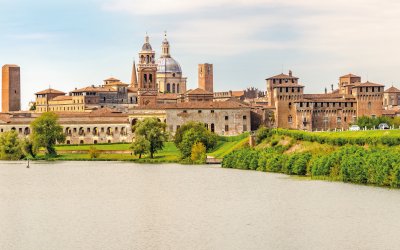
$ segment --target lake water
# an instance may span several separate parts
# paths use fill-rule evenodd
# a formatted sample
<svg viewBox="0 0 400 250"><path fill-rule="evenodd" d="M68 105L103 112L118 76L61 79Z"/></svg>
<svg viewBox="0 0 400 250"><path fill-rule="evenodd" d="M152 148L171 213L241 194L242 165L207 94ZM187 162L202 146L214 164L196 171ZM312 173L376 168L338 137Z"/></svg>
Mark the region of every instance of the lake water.
<svg viewBox="0 0 400 250"><path fill-rule="evenodd" d="M28 170L25 162L0 162L0 249L141 249L375 249L400 249L400 191L341 183L292 178L284 175L259 172L224 169L214 166L191 166L170 164L162 165L141 165L130 163L102 162L76 162L32 163Z"/></svg>

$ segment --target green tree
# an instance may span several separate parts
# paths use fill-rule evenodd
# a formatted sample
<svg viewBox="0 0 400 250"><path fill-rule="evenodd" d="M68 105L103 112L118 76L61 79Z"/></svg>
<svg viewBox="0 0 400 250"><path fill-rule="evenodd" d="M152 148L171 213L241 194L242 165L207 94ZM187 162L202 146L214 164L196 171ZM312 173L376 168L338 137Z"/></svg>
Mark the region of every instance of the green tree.
<svg viewBox="0 0 400 250"><path fill-rule="evenodd" d="M201 142L196 142L192 147L191 154L191 158L192 162L199 164L203 164L206 163L206 157L207 159L206 153L206 149L205 145Z"/></svg>
<svg viewBox="0 0 400 250"><path fill-rule="evenodd" d="M51 112L46 112L39 117L34 120L31 124L32 132L31 136L33 142L36 147L44 147L46 150L46 154L51 156L55 156L57 154L55 148L56 143L61 143L65 141L65 135L62 127L58 122L58 117L55 113Z"/></svg>
<svg viewBox="0 0 400 250"><path fill-rule="evenodd" d="M136 138L142 137L149 142L148 152L150 152L150 158L154 158L154 153L155 153L163 148L164 144L168 137L165 131L166 125L157 119L155 118L147 118L143 120L136 123L133 128Z"/></svg>
<svg viewBox="0 0 400 250"><path fill-rule="evenodd" d="M20 140L16 131L7 131L9 132L5 132L0 135L0 158L4 160L18 160L24 157L21 140Z"/></svg>
<svg viewBox="0 0 400 250"><path fill-rule="evenodd" d="M23 149L26 155L29 155L35 158L37 154L37 148L36 146L30 138L25 138L23 142Z"/></svg>
<svg viewBox="0 0 400 250"><path fill-rule="evenodd" d="M200 142L205 146L207 151L214 148L217 142L217 136L213 133L207 130L207 129L204 125L200 123L190 122L190 123L183 125L177 132L175 136L175 143L177 147L181 152L183 158L187 158L191 156L192 148L195 143Z"/></svg>
<svg viewBox="0 0 400 250"><path fill-rule="evenodd" d="M139 137L137 137L130 147L135 155L139 155L139 159L141 159L142 155L148 153L149 151L150 146L150 142L143 137L141 136Z"/></svg>

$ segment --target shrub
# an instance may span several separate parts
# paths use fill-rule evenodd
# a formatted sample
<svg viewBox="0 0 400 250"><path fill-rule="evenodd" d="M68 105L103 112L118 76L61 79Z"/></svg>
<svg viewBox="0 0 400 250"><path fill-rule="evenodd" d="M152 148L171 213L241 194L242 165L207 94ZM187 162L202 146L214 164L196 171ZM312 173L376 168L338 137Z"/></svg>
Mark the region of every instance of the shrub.
<svg viewBox="0 0 400 250"><path fill-rule="evenodd" d="M100 156L100 152L95 148L97 147L91 146L90 145L89 151L89 155L90 159L96 159Z"/></svg>
<svg viewBox="0 0 400 250"><path fill-rule="evenodd" d="M0 135L0 158L4 160L18 160L23 158L24 154L22 148L22 142L18 137L18 133L15 131L7 131L9 132L5 132Z"/></svg>
<svg viewBox="0 0 400 250"><path fill-rule="evenodd" d="M258 144L262 142L263 140L272 136L273 132L271 129L264 127L260 127L256 132L255 134L256 144Z"/></svg>
<svg viewBox="0 0 400 250"><path fill-rule="evenodd" d="M191 161L194 163L198 164L202 164L206 163L206 148L202 142L197 142L192 146L191 155Z"/></svg>

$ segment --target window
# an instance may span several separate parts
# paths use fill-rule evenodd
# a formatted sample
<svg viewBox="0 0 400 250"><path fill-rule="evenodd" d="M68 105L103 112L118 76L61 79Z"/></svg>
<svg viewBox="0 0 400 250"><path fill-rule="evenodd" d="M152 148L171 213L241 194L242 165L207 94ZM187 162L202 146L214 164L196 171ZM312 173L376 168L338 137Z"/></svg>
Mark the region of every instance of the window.
<svg viewBox="0 0 400 250"><path fill-rule="evenodd" d="M288 117L288 123L292 123L292 116L290 114Z"/></svg>
<svg viewBox="0 0 400 250"><path fill-rule="evenodd" d="M290 110L292 107L292 103L290 101L288 105L289 107Z"/></svg>
<svg viewBox="0 0 400 250"><path fill-rule="evenodd" d="M198 110L198 113L202 113L202 110Z"/></svg>
<svg viewBox="0 0 400 250"><path fill-rule="evenodd" d="M225 120L228 120L229 118L229 116L225 116Z"/></svg>
<svg viewBox="0 0 400 250"><path fill-rule="evenodd" d="M368 102L368 109L370 110L372 106L371 102Z"/></svg>
<svg viewBox="0 0 400 250"><path fill-rule="evenodd" d="M338 124L341 123L341 117L337 117L337 122Z"/></svg>
<svg viewBox="0 0 400 250"><path fill-rule="evenodd" d="M187 113L187 110L183 110L183 113Z"/></svg>
<svg viewBox="0 0 400 250"><path fill-rule="evenodd" d="M214 123L211 123L211 132L215 132L215 127Z"/></svg>
<svg viewBox="0 0 400 250"><path fill-rule="evenodd" d="M246 120L247 118L247 116L243 116L243 120Z"/></svg>
<svg viewBox="0 0 400 250"><path fill-rule="evenodd" d="M228 132L229 130L229 126L227 125L225 125L225 132Z"/></svg>

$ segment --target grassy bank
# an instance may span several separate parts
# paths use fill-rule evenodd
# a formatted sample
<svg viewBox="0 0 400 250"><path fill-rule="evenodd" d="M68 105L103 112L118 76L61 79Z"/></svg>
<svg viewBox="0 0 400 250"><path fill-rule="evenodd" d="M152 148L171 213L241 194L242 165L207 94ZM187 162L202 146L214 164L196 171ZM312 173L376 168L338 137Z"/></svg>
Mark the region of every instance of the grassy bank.
<svg viewBox="0 0 400 250"><path fill-rule="evenodd" d="M228 168L248 169L269 172L277 172L291 175L308 176L314 179L322 179L380 186L400 187L400 153L399 146L392 146L384 141L381 137L396 137L400 135L399 131L395 130L385 131L336 132L313 133L309 132L284 130L274 130L254 148L242 147L228 154L224 158L222 166ZM338 138L342 140L360 141L354 145L337 143ZM378 140L369 140L376 137Z"/></svg>
<svg viewBox="0 0 400 250"><path fill-rule="evenodd" d="M78 160L87 161L91 160L104 161L130 161L139 162L156 163L165 162L167 163L180 162L181 158L180 152L173 142L166 142L163 149L155 154L154 158L152 160L148 155L144 155L140 160L136 155L130 155L130 144L126 143L108 144L84 145L57 145L56 150L61 153L52 160ZM248 134L238 135L240 136L228 137L219 137L217 145L208 155L218 158L222 158L226 155L234 150L244 146L248 141ZM95 147L99 152L99 156L93 160L90 156L89 151L91 147ZM41 159L46 159L42 153L36 158ZM113 151L119 151L119 153L112 153ZM81 153L76 153L73 151L78 151ZM102 153L102 151L107 151L106 153ZM120 153L122 151L126 153Z"/></svg>

